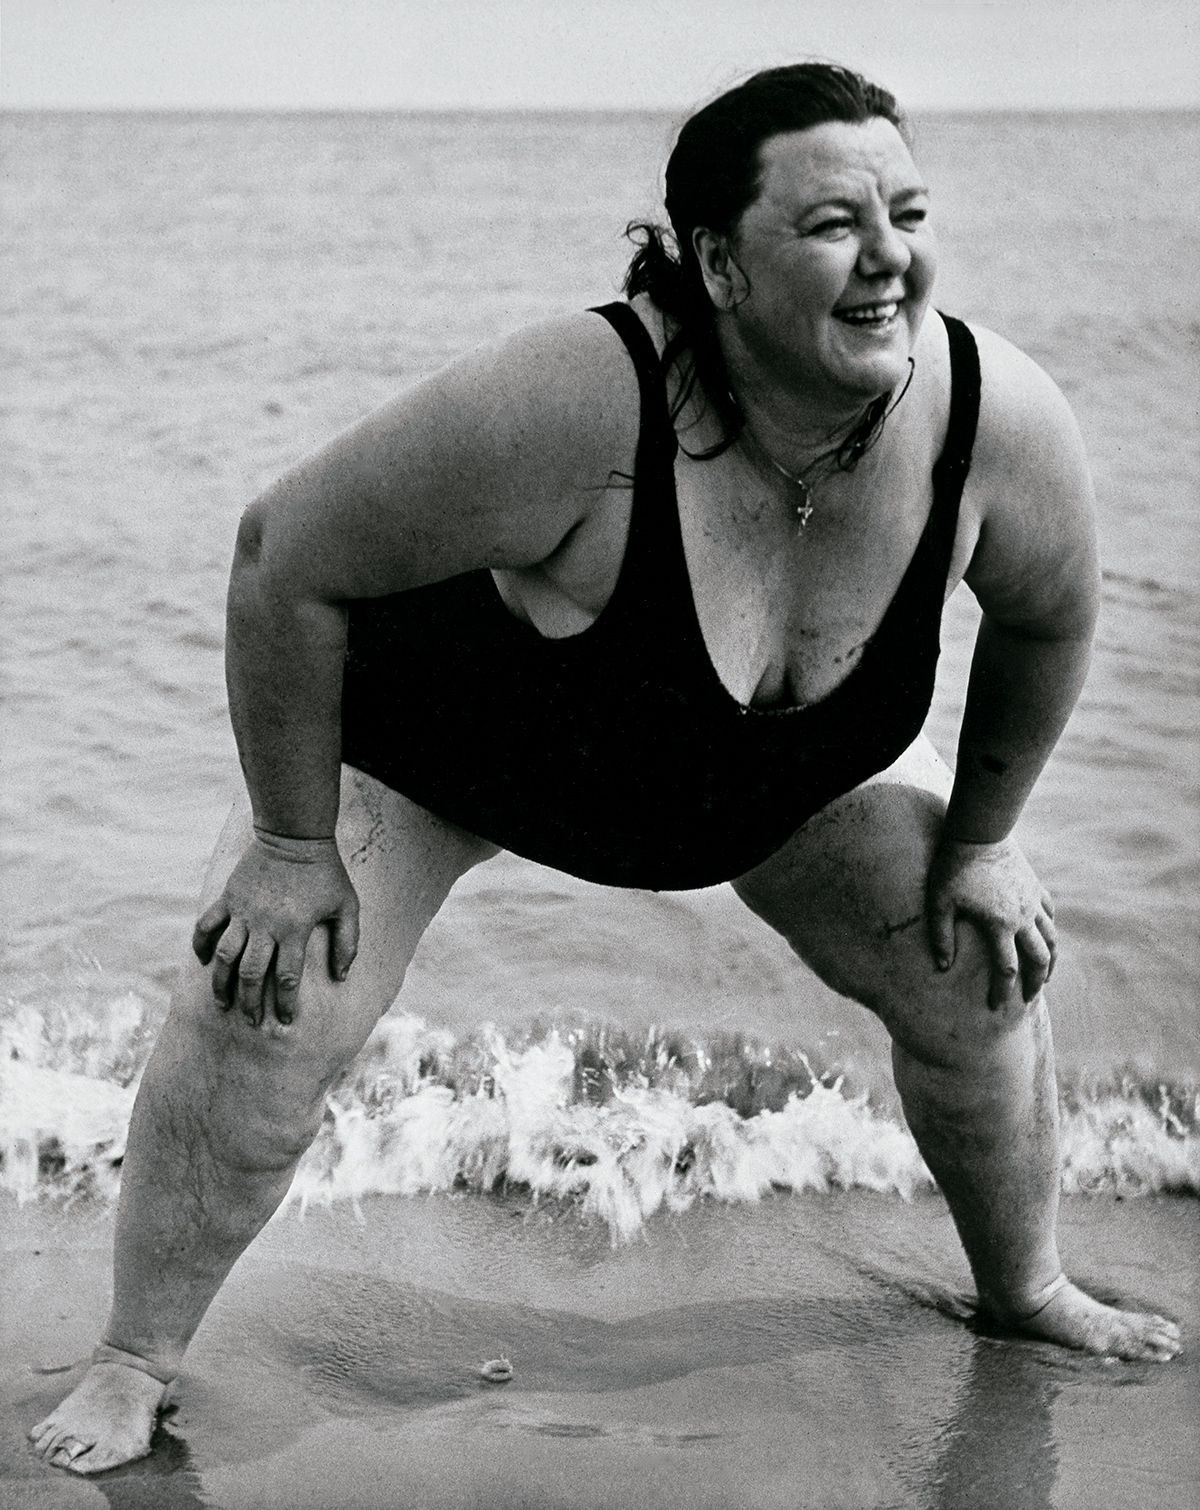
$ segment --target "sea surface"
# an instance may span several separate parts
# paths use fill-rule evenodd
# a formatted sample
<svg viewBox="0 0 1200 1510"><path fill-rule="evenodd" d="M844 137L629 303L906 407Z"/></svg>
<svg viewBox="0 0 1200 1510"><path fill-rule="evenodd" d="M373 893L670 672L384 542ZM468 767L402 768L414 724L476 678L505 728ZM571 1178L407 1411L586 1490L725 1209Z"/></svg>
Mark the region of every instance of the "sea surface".
<svg viewBox="0 0 1200 1510"><path fill-rule="evenodd" d="M2 550L0 771L5 869L0 997L0 1183L23 1199L109 1201L117 1186L128 1109L183 950L207 853L240 779L222 689L223 594L236 522L247 501L303 454L453 355L537 318L613 298L627 257L625 222L654 213L674 120L661 114L10 115L4 117ZM917 156L931 186L942 243L941 306L1000 331L1040 360L1072 400L1093 461L1105 568L1103 615L1090 683L1022 823L1027 850L1056 896L1067 950L1053 996L1066 1121L1068 1200L1100 1192L1188 1198L1200 1194L1197 995L1200 394L1194 272L1200 261L1200 116L1133 114L934 116L917 121ZM891 1092L884 1035L864 1014L821 989L725 890L652 896L595 889L504 856L470 875L431 931L400 1003L333 1095L325 1128L296 1181L299 1202L494 1189L608 1226L617 1243L645 1233L661 1211L862 1186L903 1202L930 1185ZM932 736L951 759L975 613L965 591L950 604Z"/></svg>

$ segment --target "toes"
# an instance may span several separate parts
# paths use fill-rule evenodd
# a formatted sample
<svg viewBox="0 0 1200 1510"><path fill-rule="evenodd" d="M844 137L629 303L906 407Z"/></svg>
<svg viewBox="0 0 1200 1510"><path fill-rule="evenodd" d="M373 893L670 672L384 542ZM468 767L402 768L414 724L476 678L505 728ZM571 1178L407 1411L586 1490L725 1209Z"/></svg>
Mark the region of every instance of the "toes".
<svg viewBox="0 0 1200 1510"><path fill-rule="evenodd" d="M35 1452L51 1466L84 1475L92 1475L148 1455L150 1449L149 1445L138 1441L111 1443L106 1445L79 1439L64 1431L51 1429L43 1434L35 1446Z"/></svg>
<svg viewBox="0 0 1200 1510"><path fill-rule="evenodd" d="M44 1458L48 1458L72 1439L59 1423L47 1421L39 1428L35 1428L37 1435L33 1438L35 1453Z"/></svg>
<svg viewBox="0 0 1200 1510"><path fill-rule="evenodd" d="M28 1437L38 1451L44 1451L52 1440L64 1434L64 1429L55 1412L29 1429Z"/></svg>
<svg viewBox="0 0 1200 1510"><path fill-rule="evenodd" d="M1125 1345L1120 1351L1120 1356L1129 1360L1147 1359L1159 1362L1171 1361L1182 1349L1180 1330L1176 1324L1160 1316L1131 1316L1129 1330Z"/></svg>
<svg viewBox="0 0 1200 1510"><path fill-rule="evenodd" d="M1147 1340L1150 1347L1154 1350L1155 1356L1165 1361L1175 1357L1183 1349L1178 1329L1168 1324L1156 1330Z"/></svg>
<svg viewBox="0 0 1200 1510"><path fill-rule="evenodd" d="M74 1461L71 1466L74 1471L86 1475L96 1474L117 1466L134 1461L149 1455L150 1449L149 1444L140 1447L132 1446L125 1449L120 1449L95 1447L85 1455Z"/></svg>
<svg viewBox="0 0 1200 1510"><path fill-rule="evenodd" d="M50 1451L48 1460L52 1466L63 1468L76 1467L79 1459L90 1450L93 1444L81 1441L71 1436L65 1436L58 1439L57 1445Z"/></svg>

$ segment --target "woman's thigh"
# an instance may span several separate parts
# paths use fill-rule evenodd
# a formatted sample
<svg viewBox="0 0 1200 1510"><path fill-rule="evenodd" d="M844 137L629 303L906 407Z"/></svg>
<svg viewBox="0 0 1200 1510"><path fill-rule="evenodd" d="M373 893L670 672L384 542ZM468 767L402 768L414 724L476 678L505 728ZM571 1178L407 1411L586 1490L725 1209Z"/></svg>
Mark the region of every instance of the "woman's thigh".
<svg viewBox="0 0 1200 1510"><path fill-rule="evenodd" d="M923 734L892 766L819 812L766 862L733 883L738 896L790 943L798 955L832 988L874 1009L897 1038L910 1039L918 1022L952 999L960 1012L965 991L986 1005L986 959L978 938L961 938L957 963L948 976L936 969L925 924L925 885L933 850L941 828L952 781L950 771Z"/></svg>

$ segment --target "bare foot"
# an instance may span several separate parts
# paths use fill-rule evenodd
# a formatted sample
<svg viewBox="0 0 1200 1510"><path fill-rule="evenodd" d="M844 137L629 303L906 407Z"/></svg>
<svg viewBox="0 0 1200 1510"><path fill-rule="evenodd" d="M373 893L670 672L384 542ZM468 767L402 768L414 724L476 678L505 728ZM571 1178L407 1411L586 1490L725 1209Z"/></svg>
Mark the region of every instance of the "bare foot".
<svg viewBox="0 0 1200 1510"><path fill-rule="evenodd" d="M1040 1338L1093 1354L1122 1359L1167 1362L1182 1350L1179 1326L1157 1314L1121 1310L1096 1300L1062 1276L1041 1292L1046 1297L1032 1313L997 1312L1005 1325L1023 1335Z"/></svg>
<svg viewBox="0 0 1200 1510"><path fill-rule="evenodd" d="M94 1362L77 1388L48 1416L28 1433L37 1454L51 1465L83 1474L95 1474L147 1455L157 1418L170 1386L141 1370L112 1362Z"/></svg>

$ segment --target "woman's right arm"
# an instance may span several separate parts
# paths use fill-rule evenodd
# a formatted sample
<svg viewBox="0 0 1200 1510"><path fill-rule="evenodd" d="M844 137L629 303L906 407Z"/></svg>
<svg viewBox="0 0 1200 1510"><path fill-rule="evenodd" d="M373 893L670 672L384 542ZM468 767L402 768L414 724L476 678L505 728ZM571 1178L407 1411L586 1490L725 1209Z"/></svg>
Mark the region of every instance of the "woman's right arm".
<svg viewBox="0 0 1200 1510"><path fill-rule="evenodd" d="M213 963L212 992L223 1007L237 1006L255 1024L263 1019L267 979L273 979L274 1015L284 1024L294 1021L309 936L321 924L329 927L329 974L344 980L358 948L358 901L335 842L340 776L340 700L347 614L343 604L303 593L285 570L276 581L262 562L268 499L247 510L239 529L227 600L226 673L230 712L253 812L254 838L230 876L220 897L197 921L192 947L204 964Z"/></svg>
<svg viewBox="0 0 1200 1510"><path fill-rule="evenodd" d="M357 900L335 843L340 773L340 708L347 600L401 591L475 568L523 568L547 560L584 517L614 468L627 466L636 437L637 405L632 370L608 326L594 316L575 316L532 329L455 364L357 426L273 486L246 511L239 532L228 597L226 667L231 716L253 812L255 839L234 869L220 898L198 919L192 945L203 963L213 962L213 990L220 1003L261 1023L269 982L280 1022L294 1020L308 939L322 923L330 928L330 971L344 978L357 948Z"/></svg>

